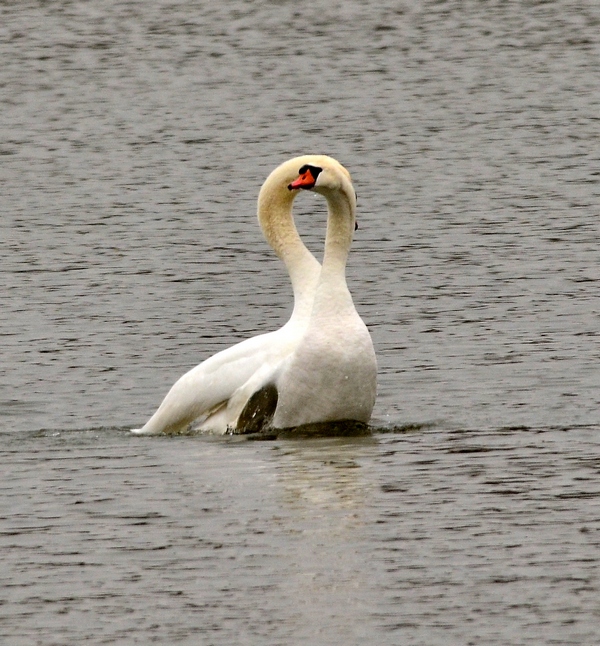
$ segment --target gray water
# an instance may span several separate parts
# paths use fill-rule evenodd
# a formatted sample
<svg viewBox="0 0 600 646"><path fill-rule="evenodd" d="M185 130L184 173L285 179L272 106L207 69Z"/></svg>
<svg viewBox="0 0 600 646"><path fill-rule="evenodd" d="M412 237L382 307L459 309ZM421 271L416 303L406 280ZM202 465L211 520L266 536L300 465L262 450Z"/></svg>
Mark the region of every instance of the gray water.
<svg viewBox="0 0 600 646"><path fill-rule="evenodd" d="M7 645L112 644L596 644L600 642L599 392L600 6L595 2L231 2L18 2L0 7L1 366L0 637ZM358 309L371 330L380 366L372 438L263 441L203 437L137 438L126 431L148 419L173 381L204 358L250 335L280 326L290 314L291 292L285 272L262 238L254 216L257 191L270 170L291 156L311 152L332 154L351 170L359 197L359 224L348 267L349 285ZM319 196L304 194L296 201L299 229L316 254L323 246L325 215Z"/></svg>

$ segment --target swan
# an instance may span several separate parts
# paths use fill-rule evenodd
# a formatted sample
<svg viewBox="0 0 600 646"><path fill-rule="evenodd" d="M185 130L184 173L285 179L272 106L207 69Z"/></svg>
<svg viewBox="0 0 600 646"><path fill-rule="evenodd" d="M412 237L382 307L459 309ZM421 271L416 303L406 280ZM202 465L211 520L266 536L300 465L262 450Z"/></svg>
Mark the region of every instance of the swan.
<svg viewBox="0 0 600 646"><path fill-rule="evenodd" d="M299 177L289 185L291 190L311 190L324 196L328 204L328 219L324 254L311 314L305 332L293 351L278 367L265 389L270 391L270 400L275 403L271 425L275 428L288 428L317 423L350 420L367 423L371 416L376 397L376 383L377 365L372 339L365 324L357 313L346 282L345 269L355 227L356 195L348 171L337 162L332 163L327 159L308 163L299 169Z"/></svg>
<svg viewBox="0 0 600 646"><path fill-rule="evenodd" d="M286 266L293 288L294 306L290 319L281 329L250 338L210 357L182 376L172 387L157 410L142 428L131 430L136 434L176 433L185 430L191 423L201 419L199 430L223 433L238 427L239 419L253 395L268 383L277 367L289 356L303 336L309 322L316 287L319 280L321 265L301 241L292 217L292 203L298 191L288 188L298 176L298 170L306 165L317 167L341 166L333 158L317 155L305 155L285 162L271 172L261 188L258 199L258 220L266 240ZM245 426L262 423L251 406L242 421ZM262 396L254 397L252 406L262 403L269 391L262 390Z"/></svg>

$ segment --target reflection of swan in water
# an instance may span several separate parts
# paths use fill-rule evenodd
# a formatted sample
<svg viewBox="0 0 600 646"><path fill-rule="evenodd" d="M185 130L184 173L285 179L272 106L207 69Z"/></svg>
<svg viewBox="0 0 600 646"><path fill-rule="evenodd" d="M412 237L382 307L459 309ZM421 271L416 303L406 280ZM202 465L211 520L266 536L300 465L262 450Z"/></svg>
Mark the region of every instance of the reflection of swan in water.
<svg viewBox="0 0 600 646"><path fill-rule="evenodd" d="M361 458L372 460L373 454L377 452L378 442L371 436L356 438L323 438L298 442L290 441L281 446L273 456L276 460L275 472L278 480L278 487L283 504L302 518L310 519L317 510L343 514L339 519L342 526L348 521L362 523L361 517L367 506L372 493L372 485L366 478L360 463Z"/></svg>
<svg viewBox="0 0 600 646"><path fill-rule="evenodd" d="M293 635L305 643L323 643L323 635L333 634L347 643L371 643L372 618L381 602L378 573L378 555L374 553L372 533L379 512L375 501L378 488L370 466L379 453L379 442L373 437L357 438L327 438L279 443L278 451L270 451L268 472L274 473L276 480L268 495L274 512L273 522L267 529L275 553L277 557L277 570L281 579L278 592L296 612L298 616Z"/></svg>
<svg viewBox="0 0 600 646"><path fill-rule="evenodd" d="M376 361L372 342L367 328L355 309L345 280L345 267L355 225L356 196L348 172L334 159L324 156L307 156L286 162L272 173L263 186L259 199L259 218L267 239L285 263L294 286L295 308L290 320L281 330L245 341L210 358L183 376L171 389L154 415L138 433L149 434L180 431L199 418L203 418L201 429L222 432L229 430L258 430L270 423L276 428L288 428L308 424L349 420L366 423L370 418L376 395ZM329 212L323 264L317 279L318 264L300 240L291 216L291 208L295 189L315 190L326 198Z"/></svg>

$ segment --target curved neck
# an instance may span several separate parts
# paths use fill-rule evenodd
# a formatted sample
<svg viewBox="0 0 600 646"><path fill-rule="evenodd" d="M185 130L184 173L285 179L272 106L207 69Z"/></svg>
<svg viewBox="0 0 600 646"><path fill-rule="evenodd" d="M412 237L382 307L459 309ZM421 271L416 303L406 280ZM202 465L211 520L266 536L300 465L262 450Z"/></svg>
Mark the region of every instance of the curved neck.
<svg viewBox="0 0 600 646"><path fill-rule="evenodd" d="M336 280L345 282L345 274L346 264L353 237L355 225L355 206L344 191L323 191L328 203L328 217L324 256L323 259L322 278L332 276Z"/></svg>
<svg viewBox="0 0 600 646"><path fill-rule="evenodd" d="M292 319L299 317L308 317L312 307L313 299L321 268L320 264L304 244L299 235L292 216L292 203L297 193L288 190L286 182L278 181L277 177L270 176L261 189L258 201L258 220L266 240L285 265L291 280L294 296L294 309L292 315Z"/></svg>
<svg viewBox="0 0 600 646"><path fill-rule="evenodd" d="M355 208L354 203L343 191L322 191L328 202L328 221L324 257L318 286L315 295L312 321L318 326L321 319L338 319L341 312L348 314L355 311L351 295L347 286L345 272L347 259L353 236L355 221L354 212Z"/></svg>

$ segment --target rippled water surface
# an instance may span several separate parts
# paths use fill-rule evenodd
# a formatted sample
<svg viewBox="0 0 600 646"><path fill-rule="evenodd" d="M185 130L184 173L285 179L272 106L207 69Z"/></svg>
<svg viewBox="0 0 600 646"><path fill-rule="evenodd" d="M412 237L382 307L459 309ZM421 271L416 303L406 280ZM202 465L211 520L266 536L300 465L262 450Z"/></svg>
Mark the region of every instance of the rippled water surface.
<svg viewBox="0 0 600 646"><path fill-rule="evenodd" d="M5 3L0 9L0 275L2 495L0 502L0 638L10 645L85 643L244 644L594 644L600 642L599 392L600 8L596 2L241 2L50 2ZM207 356L249 335L280 326L290 314L291 292L285 272L262 238L254 216L257 193L268 172L287 158L307 152L331 153L350 169L359 195L359 224L347 271L356 306L371 330L379 362L379 391L371 438L256 441L207 437L135 438L126 430L147 420L174 379ZM320 197L307 194L297 200L298 227L315 253L322 249L325 219Z"/></svg>

